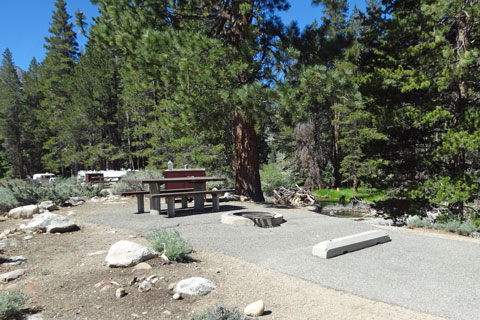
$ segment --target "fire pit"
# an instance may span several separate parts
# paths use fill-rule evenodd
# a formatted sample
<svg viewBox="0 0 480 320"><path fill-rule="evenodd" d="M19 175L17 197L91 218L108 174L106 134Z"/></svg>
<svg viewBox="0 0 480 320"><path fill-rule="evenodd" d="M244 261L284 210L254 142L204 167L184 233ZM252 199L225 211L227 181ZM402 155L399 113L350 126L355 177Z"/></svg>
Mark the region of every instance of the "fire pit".
<svg viewBox="0 0 480 320"><path fill-rule="evenodd" d="M269 228L277 226L284 222L283 215L275 212L261 211L239 211L237 212L233 212L222 215L222 223L227 224L237 225L252 226L257 226L265 228Z"/></svg>

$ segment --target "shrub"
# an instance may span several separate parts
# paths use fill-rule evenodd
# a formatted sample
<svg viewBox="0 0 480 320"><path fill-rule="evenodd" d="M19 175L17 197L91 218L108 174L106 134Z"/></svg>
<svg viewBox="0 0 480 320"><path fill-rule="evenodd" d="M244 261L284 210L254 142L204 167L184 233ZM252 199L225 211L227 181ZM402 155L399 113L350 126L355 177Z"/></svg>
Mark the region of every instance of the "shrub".
<svg viewBox="0 0 480 320"><path fill-rule="evenodd" d="M123 192L144 191L148 191L148 186L141 184L133 184L122 182L121 180L112 186L111 190L112 194L116 194L119 195ZM124 177L121 179L158 179L163 178L162 173L158 171L147 170L143 171L130 172Z"/></svg>
<svg viewBox="0 0 480 320"><path fill-rule="evenodd" d="M275 188L283 186L288 188L292 186L292 179L290 171L283 166L282 163L271 163L267 164L264 164L261 169L260 172L262 188L263 192L268 196L272 196Z"/></svg>
<svg viewBox="0 0 480 320"><path fill-rule="evenodd" d="M432 223L430 221L419 219L421 218L415 218L417 219L413 219L408 222L408 226L410 226L422 228L429 228L433 227Z"/></svg>
<svg viewBox="0 0 480 320"><path fill-rule="evenodd" d="M71 197L86 197L103 196L104 194L102 191L103 186L100 184L86 184L79 180L75 178L58 178L40 186L42 200L50 200L60 205L62 204Z"/></svg>
<svg viewBox="0 0 480 320"><path fill-rule="evenodd" d="M24 205L29 205L38 203L42 197L42 193L39 188L39 184L33 181L26 181L17 179L13 179L6 182L2 184L2 188L8 189L15 198L17 202L17 205L23 206Z"/></svg>
<svg viewBox="0 0 480 320"><path fill-rule="evenodd" d="M454 221L450 221L445 224L439 224L437 225L441 226L441 230L443 230L451 232L457 232L462 224L462 222L455 220Z"/></svg>
<svg viewBox="0 0 480 320"><path fill-rule="evenodd" d="M6 319L10 317L16 317L21 313L21 309L27 301L27 297L23 293L12 291L10 291L5 294L0 294L0 319Z"/></svg>
<svg viewBox="0 0 480 320"><path fill-rule="evenodd" d="M0 212L4 212L16 207L19 206L19 202L16 199L13 193L10 189L4 187L0 187Z"/></svg>
<svg viewBox="0 0 480 320"><path fill-rule="evenodd" d="M157 230L148 235L147 238L152 244L153 249L159 253L163 253L167 256L169 260L178 261L184 260L187 255L192 252L192 248L180 235L177 231ZM163 249L166 248L166 250Z"/></svg>
<svg viewBox="0 0 480 320"><path fill-rule="evenodd" d="M458 232L464 235L468 235L473 232L477 231L478 227L477 228L473 221L466 221L468 222L463 222L459 228L458 227Z"/></svg>
<svg viewBox="0 0 480 320"><path fill-rule="evenodd" d="M190 320L247 320L252 318L245 316L235 308L233 309L229 309L221 305L220 305L201 313L196 315L190 318Z"/></svg>

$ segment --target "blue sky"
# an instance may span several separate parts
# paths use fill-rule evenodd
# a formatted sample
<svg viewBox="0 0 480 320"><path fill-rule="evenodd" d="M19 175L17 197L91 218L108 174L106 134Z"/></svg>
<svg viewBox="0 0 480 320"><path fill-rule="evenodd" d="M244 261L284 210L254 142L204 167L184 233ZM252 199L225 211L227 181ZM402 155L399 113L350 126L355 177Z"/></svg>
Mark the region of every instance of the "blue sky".
<svg viewBox="0 0 480 320"><path fill-rule="evenodd" d="M55 0L1 0L0 9L0 54L8 47L12 53L15 64L24 70L27 70L31 60L34 56L39 62L44 59L45 51L43 46L45 42L44 38L49 36L48 30L54 8L54 4ZM290 0L291 7L289 11L281 13L281 17L286 25L295 19L301 28L310 23L316 18L321 16L322 8L318 6L311 6L311 0ZM86 16L90 18L97 15L97 10L96 6L92 5L89 0L66 0L68 12L72 17L77 10L83 11ZM362 11L365 7L365 0L349 0L350 6L357 5ZM77 41L82 48L85 44L86 40L83 36L79 35Z"/></svg>

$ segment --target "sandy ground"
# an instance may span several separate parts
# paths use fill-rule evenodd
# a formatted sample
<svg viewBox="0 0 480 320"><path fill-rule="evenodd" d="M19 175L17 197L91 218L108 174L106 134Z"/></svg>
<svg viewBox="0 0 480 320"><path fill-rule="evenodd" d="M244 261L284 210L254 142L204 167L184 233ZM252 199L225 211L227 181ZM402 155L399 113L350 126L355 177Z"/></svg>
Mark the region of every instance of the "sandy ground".
<svg viewBox="0 0 480 320"><path fill-rule="evenodd" d="M18 240L17 246L6 246L0 254L1 259L21 255L29 260L19 266L0 266L0 273L22 268L27 271L23 276L11 282L0 284L0 291L16 290L26 292L29 298L26 313L41 313L44 319L188 319L195 313L201 312L212 306L222 304L228 307L243 310L246 305L260 299L265 302L266 310L261 319L439 319L434 316L338 291L217 253L195 249L190 261L183 263L164 264L160 258L149 260L152 270L135 271L131 268L108 268L104 263L106 253L112 244L120 240L128 240L147 245L147 241L131 231L106 227L83 222L82 218L98 210L105 210L105 205L113 210L127 206L136 207L136 199L131 198L111 201L102 205L89 201L85 204L74 208L64 208L55 212L64 215L73 210L77 214L71 218L81 227L80 231L63 234L37 234L30 240L23 240L25 234L20 232L11 237ZM192 276L204 277L213 281L218 287L208 295L200 297L185 297L181 300L173 300L167 285ZM129 286L131 279L156 275L160 278L151 291L141 293L135 285ZM13 229L27 221L4 219L0 224L0 230ZM118 287L124 287L128 294L122 298L115 298L115 292Z"/></svg>

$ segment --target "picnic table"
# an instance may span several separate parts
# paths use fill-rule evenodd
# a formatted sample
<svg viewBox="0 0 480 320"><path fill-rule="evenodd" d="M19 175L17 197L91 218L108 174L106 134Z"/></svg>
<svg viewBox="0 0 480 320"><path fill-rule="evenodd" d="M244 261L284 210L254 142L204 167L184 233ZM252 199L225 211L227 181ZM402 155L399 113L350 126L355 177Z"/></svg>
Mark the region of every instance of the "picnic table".
<svg viewBox="0 0 480 320"><path fill-rule="evenodd" d="M129 194L136 194L138 201L138 211L143 213L143 195L150 197L150 208L159 212L161 211L161 203L160 198L163 197L167 198L168 207L167 212L169 217L175 216L174 200L176 196L182 196L182 207L186 207L186 196L194 196L194 209L197 211L203 211L205 199L204 196L207 194L212 194L213 208L214 212L219 210L218 197L219 194L227 192L232 192L235 190L204 190L205 183L215 181L225 181L225 178L203 176L205 177L184 177L172 178L150 179L126 179L121 181L134 184L149 184L149 193L145 192L131 193ZM173 190L166 190L161 188L164 184L173 182L187 182L193 184L193 190L189 189L182 189L177 191Z"/></svg>

